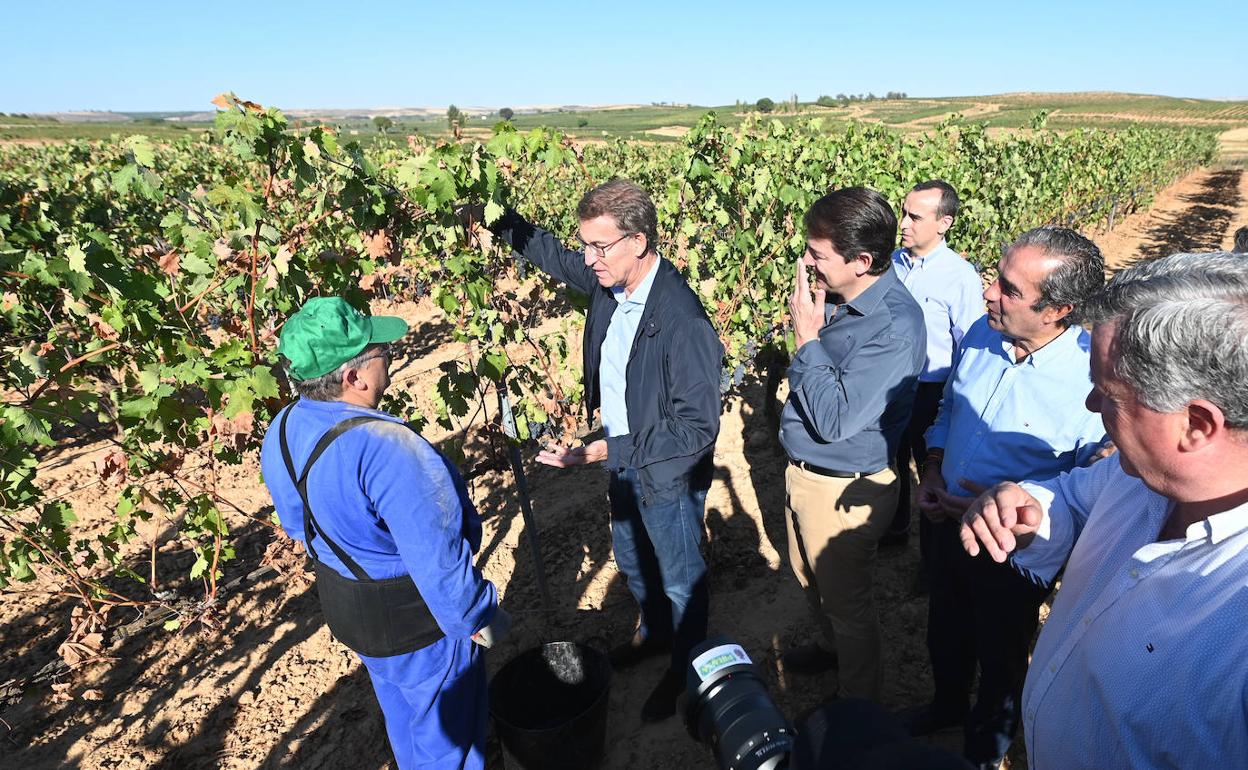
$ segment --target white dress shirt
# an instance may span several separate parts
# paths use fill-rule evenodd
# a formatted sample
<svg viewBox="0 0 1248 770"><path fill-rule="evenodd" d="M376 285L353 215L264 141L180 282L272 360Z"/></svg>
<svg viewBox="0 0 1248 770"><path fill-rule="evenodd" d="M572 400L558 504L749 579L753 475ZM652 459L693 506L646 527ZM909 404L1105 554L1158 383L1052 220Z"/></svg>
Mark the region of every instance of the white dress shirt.
<svg viewBox="0 0 1248 770"><path fill-rule="evenodd" d="M1035 647L1023 697L1023 714L1029 765L1040 770L1080 768L1248 768L1248 504L1188 526L1185 538L1156 542L1172 503L1123 472L1117 455L1045 482L1023 484L1047 511L1034 541L1010 557L1017 570L1039 582L1051 583L1069 554L1062 585Z"/></svg>

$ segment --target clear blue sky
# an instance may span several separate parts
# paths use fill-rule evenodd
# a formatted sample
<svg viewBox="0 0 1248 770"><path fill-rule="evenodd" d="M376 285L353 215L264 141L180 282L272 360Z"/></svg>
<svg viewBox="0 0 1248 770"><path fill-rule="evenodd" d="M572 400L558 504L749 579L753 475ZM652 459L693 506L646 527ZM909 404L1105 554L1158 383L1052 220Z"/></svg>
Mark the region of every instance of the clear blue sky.
<svg viewBox="0 0 1248 770"><path fill-rule="evenodd" d="M668 101L713 105L797 94L806 101L822 94L904 91L913 96L975 95L1015 91L1119 91L1211 98L1248 98L1248 0L1210 0L1018 3L996 2L684 2L673 0L604 3L576 2L301 2L213 0L64 0L57 2L10 2L2 11L4 38L0 50L0 112L36 112L70 110L201 110L216 93L229 90L254 101L289 108L404 106L646 103Z"/></svg>

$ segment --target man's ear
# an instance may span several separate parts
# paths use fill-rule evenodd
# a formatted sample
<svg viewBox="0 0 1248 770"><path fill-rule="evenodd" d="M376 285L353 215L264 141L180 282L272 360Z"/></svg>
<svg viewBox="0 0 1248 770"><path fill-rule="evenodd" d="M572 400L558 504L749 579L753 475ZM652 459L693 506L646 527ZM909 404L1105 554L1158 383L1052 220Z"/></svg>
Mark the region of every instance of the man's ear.
<svg viewBox="0 0 1248 770"><path fill-rule="evenodd" d="M358 369L352 367L346 369L343 373L342 385L344 389L354 390L359 388L362 383Z"/></svg>
<svg viewBox="0 0 1248 770"><path fill-rule="evenodd" d="M873 256L869 253L864 251L859 253L853 261L855 266L855 273L857 277L861 277L869 272L874 261Z"/></svg>
<svg viewBox="0 0 1248 770"><path fill-rule="evenodd" d="M955 219L950 215L946 215L938 218L938 233L943 236L951 227Z"/></svg>
<svg viewBox="0 0 1248 770"><path fill-rule="evenodd" d="M1073 304L1067 303L1065 304L1046 307L1042 312L1042 320L1048 323L1056 323L1070 314L1074 308Z"/></svg>
<svg viewBox="0 0 1248 770"><path fill-rule="evenodd" d="M1225 416L1220 408L1207 400L1199 399L1189 403L1186 408L1186 420L1180 442L1180 451L1195 451L1205 447L1226 433Z"/></svg>
<svg viewBox="0 0 1248 770"><path fill-rule="evenodd" d="M640 249L634 258L641 259L646 255L650 249L649 239L647 235L643 233L636 233L640 240Z"/></svg>

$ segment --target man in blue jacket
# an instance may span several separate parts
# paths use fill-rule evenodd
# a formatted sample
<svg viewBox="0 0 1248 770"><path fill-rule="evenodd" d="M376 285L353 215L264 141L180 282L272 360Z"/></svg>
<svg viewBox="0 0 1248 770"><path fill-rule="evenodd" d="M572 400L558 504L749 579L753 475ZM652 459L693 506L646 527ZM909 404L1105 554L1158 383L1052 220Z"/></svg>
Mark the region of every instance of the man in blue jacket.
<svg viewBox="0 0 1248 770"><path fill-rule="evenodd" d="M720 382L723 348L700 302L674 265L657 255L657 214L650 197L632 182L618 178L588 191L578 205L580 251L565 248L555 236L510 211L489 226L520 254L548 274L589 297L584 334L584 374L587 412L599 407L606 437L578 447L549 447L537 460L558 468L601 462L610 473L611 530L616 561L641 609L641 622L633 638L611 651L612 664L619 669L670 650L670 666L643 706L642 719L655 722L674 714L691 648L705 638L709 603L705 563L700 554L705 496L713 475L713 449L718 434L721 405Z"/></svg>
<svg viewBox="0 0 1248 770"><path fill-rule="evenodd" d="M264 438L261 456L262 471L284 531L307 544L326 621L337 638L356 651L368 671L384 715L390 741L399 768L483 768L488 709L484 666L481 648L506 631L507 615L498 607L495 587L475 568L473 556L481 540L481 524L460 474L435 448L396 417L376 409L389 382L389 343L407 333L406 323L395 317L366 317L339 298L315 298L285 322L278 345L300 399L280 412Z"/></svg>

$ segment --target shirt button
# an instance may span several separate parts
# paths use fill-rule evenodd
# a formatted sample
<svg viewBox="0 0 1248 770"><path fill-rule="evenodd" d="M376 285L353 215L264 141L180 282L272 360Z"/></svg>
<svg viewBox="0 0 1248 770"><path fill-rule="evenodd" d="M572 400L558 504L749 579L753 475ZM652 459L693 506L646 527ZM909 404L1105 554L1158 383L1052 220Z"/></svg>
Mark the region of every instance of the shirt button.
<svg viewBox="0 0 1248 770"><path fill-rule="evenodd" d="M1139 573L1138 569L1132 569L1130 575L1133 579L1138 579L1139 577Z"/></svg>

